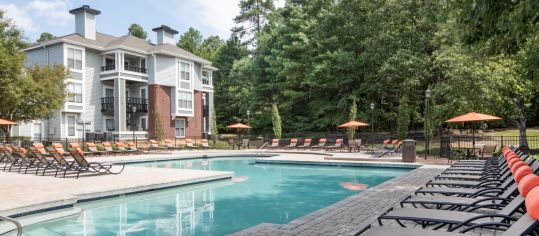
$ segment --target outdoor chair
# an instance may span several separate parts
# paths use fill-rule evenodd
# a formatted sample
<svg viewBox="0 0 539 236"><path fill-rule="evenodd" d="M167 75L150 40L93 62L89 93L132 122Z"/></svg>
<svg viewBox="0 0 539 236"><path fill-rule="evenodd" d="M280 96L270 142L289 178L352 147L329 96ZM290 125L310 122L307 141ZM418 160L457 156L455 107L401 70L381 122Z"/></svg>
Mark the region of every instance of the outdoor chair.
<svg viewBox="0 0 539 236"><path fill-rule="evenodd" d="M283 148L285 149L293 149L297 147L298 140L294 138L295 139L291 139L290 142L291 143Z"/></svg>
<svg viewBox="0 0 539 236"><path fill-rule="evenodd" d="M55 148L49 147L48 146L47 150L51 155L52 156L56 166L56 172L54 176L57 177L59 173L63 172L63 177L65 178L67 174L68 171L78 171L78 170L76 166L76 162L74 161L68 162Z"/></svg>
<svg viewBox="0 0 539 236"><path fill-rule="evenodd" d="M311 150L321 149L320 150L325 148L326 140L325 138L320 138L318 144L318 145L313 146L312 145Z"/></svg>
<svg viewBox="0 0 539 236"><path fill-rule="evenodd" d="M332 151L338 149L339 149L339 150L343 148L343 143L342 145L343 139L336 139L335 144L330 146L326 146L325 149L327 151Z"/></svg>
<svg viewBox="0 0 539 236"><path fill-rule="evenodd" d="M165 146L164 147L168 150L179 150L183 148L180 146L176 146L173 141L169 139L165 139L164 142L165 142Z"/></svg>
<svg viewBox="0 0 539 236"><path fill-rule="evenodd" d="M195 145L194 144L192 140L193 139L185 139L186 145L187 148L192 150L193 149L198 149L199 147Z"/></svg>
<svg viewBox="0 0 539 236"><path fill-rule="evenodd" d="M209 143L207 139L202 139L201 142L201 147L204 149L213 149L213 146L209 145Z"/></svg>
<svg viewBox="0 0 539 236"><path fill-rule="evenodd" d="M159 142L153 139L151 139L147 142L149 143L149 148L147 149L152 150L156 150L161 151L166 149L168 148L159 145Z"/></svg>
<svg viewBox="0 0 539 236"><path fill-rule="evenodd" d="M136 154L140 154L144 152L136 147L138 146L133 142L127 142L127 147L128 145L129 150Z"/></svg>
<svg viewBox="0 0 539 236"><path fill-rule="evenodd" d="M88 154L97 155L107 155L108 152L106 151L101 151L97 149L97 145L94 143L86 143L86 145L89 151Z"/></svg>
<svg viewBox="0 0 539 236"><path fill-rule="evenodd" d="M93 162L89 162L76 150L70 147L69 151L72 155L77 165L74 168L77 172L76 178L78 179L81 173L88 172L98 174L112 174L116 175L121 173L124 169L126 165L122 165L120 170L115 172L111 171L113 165L104 165L101 163ZM65 173L64 176L65 178Z"/></svg>
<svg viewBox="0 0 539 236"><path fill-rule="evenodd" d="M46 156L50 156L50 154L45 150L45 146L41 143L34 143L33 146L34 147L42 154L40 155Z"/></svg>
<svg viewBox="0 0 539 236"><path fill-rule="evenodd" d="M60 143L52 143L52 147L61 155L63 156L68 155L70 155L70 153L65 151L65 150L62 144Z"/></svg>
<svg viewBox="0 0 539 236"><path fill-rule="evenodd" d="M115 142L117 148L119 152L124 152L122 153L129 154L137 152L135 151L130 149L126 149L126 145L122 142Z"/></svg>
<svg viewBox="0 0 539 236"><path fill-rule="evenodd" d="M358 143L354 140L349 140L348 142L347 149L348 147L348 152L358 151L359 153L359 148L360 150Z"/></svg>
<svg viewBox="0 0 539 236"><path fill-rule="evenodd" d="M103 147L108 154L125 154L125 152L120 150L114 150L111 143L107 142L104 142L102 143Z"/></svg>
<svg viewBox="0 0 539 236"><path fill-rule="evenodd" d="M271 145L267 147L269 148L267 149L278 149L280 147L279 144L279 139L272 139Z"/></svg>
<svg viewBox="0 0 539 236"><path fill-rule="evenodd" d="M311 140L309 137L308 139L304 139L304 141L302 145L295 147L298 149L305 149L310 148L311 144Z"/></svg>
<svg viewBox="0 0 539 236"><path fill-rule="evenodd" d="M45 175L46 171L50 169L56 169L56 167L54 161L50 161L44 156L41 153L38 149L34 147L30 147L29 149L39 163L36 168L35 174L37 175L41 169L43 170L42 175Z"/></svg>
<svg viewBox="0 0 539 236"><path fill-rule="evenodd" d="M75 149L80 153L83 155L89 154L83 151L78 143L71 143L69 144L70 148L74 148Z"/></svg>
<svg viewBox="0 0 539 236"><path fill-rule="evenodd" d="M242 139L242 141L241 145L239 149L243 148L245 149L249 149L249 144L250 140L248 139Z"/></svg>
<svg viewBox="0 0 539 236"><path fill-rule="evenodd" d="M483 150L481 154L481 158L479 159L489 159L494 157L494 152L495 154L497 145L487 144L483 147Z"/></svg>

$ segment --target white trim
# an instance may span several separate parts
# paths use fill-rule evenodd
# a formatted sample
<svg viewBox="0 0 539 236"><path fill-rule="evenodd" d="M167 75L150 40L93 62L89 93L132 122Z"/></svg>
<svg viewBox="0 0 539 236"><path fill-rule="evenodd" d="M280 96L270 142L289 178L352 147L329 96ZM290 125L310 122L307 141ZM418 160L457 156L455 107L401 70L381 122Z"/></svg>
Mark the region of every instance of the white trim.
<svg viewBox="0 0 539 236"><path fill-rule="evenodd" d="M143 87L139 87L139 98L143 98L142 95L142 90L144 89L145 91L144 96L145 94L144 98L147 99L148 99L148 87L146 86L141 86Z"/></svg>
<svg viewBox="0 0 539 236"><path fill-rule="evenodd" d="M139 124L140 124L138 128L140 129L143 131L147 131L148 129L148 116L140 116L139 119ZM146 122L144 122L145 124L146 130L143 130L142 129L142 123L143 125L142 119L146 119Z"/></svg>
<svg viewBox="0 0 539 236"><path fill-rule="evenodd" d="M107 130L106 121L108 119L112 119L113 121L113 127L115 124L115 120L114 116L103 116L103 132L110 132ZM116 127L114 127L114 130L112 131L114 131Z"/></svg>
<svg viewBox="0 0 539 236"><path fill-rule="evenodd" d="M174 121L175 119L174 123L175 121L174 131L176 139L177 138L185 138L186 130L186 124L187 120L184 118L175 118ZM184 135L182 136L176 136L176 122L177 120L181 120L185 121L183 122L184 128L183 126L184 131Z"/></svg>
<svg viewBox="0 0 539 236"><path fill-rule="evenodd" d="M64 66L73 72L81 73L84 75L85 65L85 49L86 48L68 44L64 44L63 50L64 52L64 56L63 58L64 62ZM70 49L70 48L81 51L81 69L73 69L68 67L68 49ZM83 76L83 81L84 79L84 77Z"/></svg>
<svg viewBox="0 0 539 236"><path fill-rule="evenodd" d="M67 113L65 114L64 125L65 129L66 133L65 132L65 137L70 138L74 138L78 137L77 126L77 115L69 113ZM69 133L69 117L74 117L74 122L75 120L74 127L75 128L74 131L75 132L74 136L70 136Z"/></svg>
<svg viewBox="0 0 539 236"><path fill-rule="evenodd" d="M102 92L102 97L106 97L106 89L112 89L113 91L113 96L114 94L114 86L107 85L103 84L102 86L103 90L102 89L103 94Z"/></svg>

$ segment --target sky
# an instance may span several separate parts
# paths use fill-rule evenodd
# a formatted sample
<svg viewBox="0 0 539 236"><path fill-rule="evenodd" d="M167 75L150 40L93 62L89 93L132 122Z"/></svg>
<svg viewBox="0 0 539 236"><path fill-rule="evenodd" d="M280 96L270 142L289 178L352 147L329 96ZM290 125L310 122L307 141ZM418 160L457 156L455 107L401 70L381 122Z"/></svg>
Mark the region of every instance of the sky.
<svg viewBox="0 0 539 236"><path fill-rule="evenodd" d="M121 36L127 34L128 28L133 22L142 26L148 32L148 36L154 43L156 36L151 29L162 25L167 25L181 33L185 32L190 26L198 29L204 37L217 35L226 40L230 35L230 30L234 24L232 19L239 13L239 0L91 0L0 0L0 9L6 12L6 16L14 21L17 26L22 29L27 40L34 42L42 32L48 32L56 36L61 36L74 33L74 16L67 11L88 4L91 8L101 11L96 20L97 31L115 36ZM278 7L284 5L284 0L280 0L275 3ZM175 40L179 40L179 35L176 35Z"/></svg>

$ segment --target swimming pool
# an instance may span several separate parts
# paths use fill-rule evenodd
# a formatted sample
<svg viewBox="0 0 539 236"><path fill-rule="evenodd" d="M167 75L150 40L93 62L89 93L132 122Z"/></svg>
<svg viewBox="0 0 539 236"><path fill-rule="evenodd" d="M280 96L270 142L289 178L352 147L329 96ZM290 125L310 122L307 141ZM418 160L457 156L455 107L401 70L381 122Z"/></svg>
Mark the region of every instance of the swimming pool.
<svg viewBox="0 0 539 236"><path fill-rule="evenodd" d="M394 168L316 166L270 164L253 164L253 158L213 158L211 159L193 159L131 164L133 165L160 168L180 168L210 170L235 171L235 178L228 180L112 198L75 205L83 210L80 215L26 227L24 231L25 235L184 235L223 235L238 231L262 223L285 223L336 202L371 187L407 172L412 169Z"/></svg>

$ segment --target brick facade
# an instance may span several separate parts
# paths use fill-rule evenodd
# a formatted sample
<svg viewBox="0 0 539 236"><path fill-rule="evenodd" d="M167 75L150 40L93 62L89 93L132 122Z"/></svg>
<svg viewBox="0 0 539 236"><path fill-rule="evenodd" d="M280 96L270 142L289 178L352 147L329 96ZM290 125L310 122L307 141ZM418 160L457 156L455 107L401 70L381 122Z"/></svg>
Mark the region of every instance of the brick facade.
<svg viewBox="0 0 539 236"><path fill-rule="evenodd" d="M148 87L149 107L149 116L148 120L149 136L152 140L156 138L155 110L159 113L163 126L164 138L169 139L175 139L175 120L171 119L171 91L171 87L152 84ZM202 137L203 130L202 111L202 92L198 91L194 91L194 117L185 117L186 121L186 128L185 133L186 137L191 138L197 137L198 138Z"/></svg>

